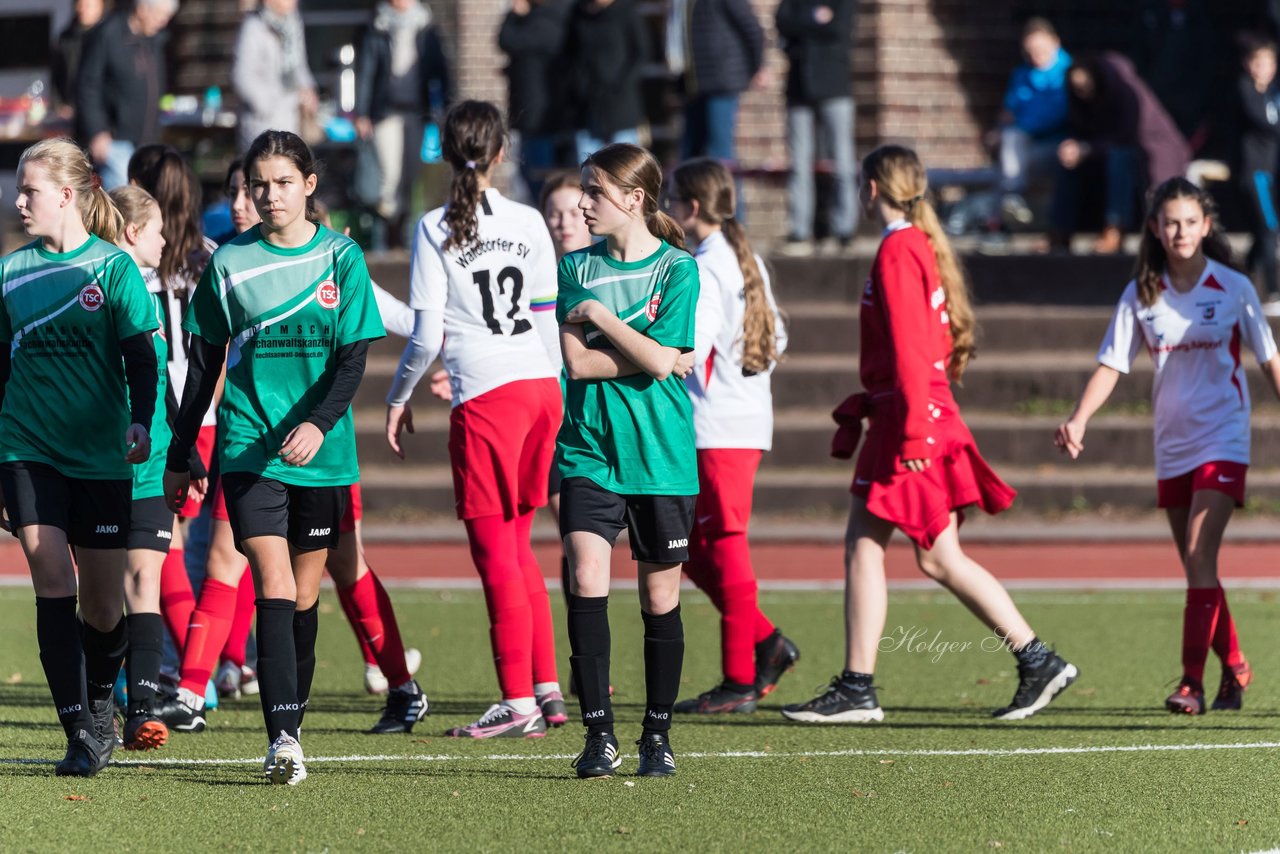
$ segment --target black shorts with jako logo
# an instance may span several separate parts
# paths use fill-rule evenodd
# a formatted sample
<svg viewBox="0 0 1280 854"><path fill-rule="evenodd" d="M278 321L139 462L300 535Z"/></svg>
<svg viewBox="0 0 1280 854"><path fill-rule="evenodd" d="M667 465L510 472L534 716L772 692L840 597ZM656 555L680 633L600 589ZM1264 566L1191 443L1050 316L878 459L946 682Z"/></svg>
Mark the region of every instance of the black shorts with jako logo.
<svg viewBox="0 0 1280 854"><path fill-rule="evenodd" d="M230 523L237 549L244 540L261 536L283 537L300 552L338 547L339 525L345 510L349 486L331 486L309 487L292 485L251 473L231 472L220 476Z"/></svg>
<svg viewBox="0 0 1280 854"><path fill-rule="evenodd" d="M125 549L129 535L132 498L132 480L98 480L70 478L49 464L30 461L0 462L0 488L3 492L6 516L12 530L31 525L46 525L64 530L70 545L84 548L101 549Z"/></svg>
<svg viewBox="0 0 1280 854"><path fill-rule="evenodd" d="M607 490L584 476L563 479L561 486L560 528L562 537L575 532L595 533L613 545L624 528L628 532L633 560L641 562L659 564L678 564L688 560L688 544L693 522L696 496L650 495L620 495Z"/></svg>

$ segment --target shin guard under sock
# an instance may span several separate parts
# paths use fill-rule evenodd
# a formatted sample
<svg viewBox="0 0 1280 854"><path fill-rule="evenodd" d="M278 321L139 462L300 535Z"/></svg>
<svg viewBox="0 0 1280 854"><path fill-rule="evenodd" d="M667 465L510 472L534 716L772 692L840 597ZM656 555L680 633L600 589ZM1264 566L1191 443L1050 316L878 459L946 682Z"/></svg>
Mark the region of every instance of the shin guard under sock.
<svg viewBox="0 0 1280 854"><path fill-rule="evenodd" d="M308 609L295 611L293 622L293 630L297 668L297 694L299 705L298 725L300 728L309 702L309 695L314 675L316 663L315 649L318 631L318 601Z"/></svg>
<svg viewBox="0 0 1280 854"><path fill-rule="evenodd" d="M89 733L94 733L92 718L89 712L81 639L76 611L77 597L36 597L36 628L41 662L60 721L68 737L82 729Z"/></svg>
<svg viewBox="0 0 1280 854"><path fill-rule="evenodd" d="M126 622L122 614L117 623L105 633L85 623L81 622L81 642L84 656L87 697L91 702L105 700L111 696L124 659L128 640Z"/></svg>
<svg viewBox="0 0 1280 854"><path fill-rule="evenodd" d="M128 685L128 717L151 713L158 684L163 645L164 621L158 613L135 613L127 616L128 646L126 662Z"/></svg>
<svg viewBox="0 0 1280 854"><path fill-rule="evenodd" d="M296 602L284 599L257 599L258 672L261 702L269 743L283 732L296 739L301 708L298 699L297 660L293 628Z"/></svg>
<svg viewBox="0 0 1280 854"><path fill-rule="evenodd" d="M197 605L185 564L184 550L171 548L165 557L162 564L160 580L161 590L161 611L175 647L180 658L184 647L191 615Z"/></svg>
<svg viewBox="0 0 1280 854"><path fill-rule="evenodd" d="M645 628L644 649L646 684L646 707L643 720L645 732L665 732L670 729L672 710L678 695L684 652L684 634L679 604L669 612L659 615L641 612Z"/></svg>
<svg viewBox="0 0 1280 854"><path fill-rule="evenodd" d="M570 596L568 619L568 631L572 655L570 659L574 683L577 688L582 720L589 733L612 732L614 720L609 693L609 673L611 638L608 616L608 597L592 597Z"/></svg>
<svg viewBox="0 0 1280 854"><path fill-rule="evenodd" d="M1184 675L1202 684L1205 664L1215 631L1218 616L1219 596L1218 587L1210 588L1188 588L1186 595L1182 647L1182 662Z"/></svg>

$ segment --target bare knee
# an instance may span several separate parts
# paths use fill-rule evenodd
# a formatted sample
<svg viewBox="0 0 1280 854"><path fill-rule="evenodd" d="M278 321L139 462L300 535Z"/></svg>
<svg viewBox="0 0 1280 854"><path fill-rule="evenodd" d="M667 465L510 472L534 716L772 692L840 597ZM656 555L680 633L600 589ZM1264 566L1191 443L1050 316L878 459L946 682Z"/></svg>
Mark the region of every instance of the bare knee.
<svg viewBox="0 0 1280 854"><path fill-rule="evenodd" d="M917 554L917 565L921 572L930 578L943 584L949 576L948 566L940 557L933 553L920 550Z"/></svg>

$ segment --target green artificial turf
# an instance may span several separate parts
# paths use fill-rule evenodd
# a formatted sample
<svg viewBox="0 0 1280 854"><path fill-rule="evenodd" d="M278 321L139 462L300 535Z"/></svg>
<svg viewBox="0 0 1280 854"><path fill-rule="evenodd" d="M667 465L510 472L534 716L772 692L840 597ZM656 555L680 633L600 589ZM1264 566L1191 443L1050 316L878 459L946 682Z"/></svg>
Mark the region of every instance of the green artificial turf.
<svg viewBox="0 0 1280 854"><path fill-rule="evenodd" d="M778 706L810 698L842 665L840 594L763 592L761 605L801 648L802 661L754 715L677 720L672 736L680 771L674 779L635 779L633 746L643 702L640 623L633 591L617 591L613 598L615 708L626 761L613 780L579 781L568 764L583 742L574 724L541 739L464 742L440 736L445 728L474 720L496 696L484 604L478 591L401 590L393 592L406 640L425 652L420 680L431 698L432 715L410 735L365 736L381 705L361 690L362 661L331 592L324 593L316 682L302 737L311 777L297 787L271 787L259 778L265 739L256 698L226 703L202 735L175 735L164 750L148 754L117 753L125 762L88 781L55 778L51 769L64 744L37 661L31 592L3 588L0 598L0 837L2 850L253 850L584 851L605 848L690 851L1257 850L1280 844L1280 749L1220 746L1280 743L1277 638L1280 612L1273 592L1235 591L1231 605L1257 678L1242 712L1175 718L1161 709L1179 671L1181 592L1015 593L1035 628L1083 670L1080 680L1048 710L1023 723L998 724L987 716L1011 697L1017 674L1007 652L983 650L985 632L965 610L942 593L894 593L886 647L918 630L914 642L882 651L877 677L885 723L821 728L785 722ZM701 594L688 594L684 614L688 639L683 697L708 688L719 678L718 621ZM1195 748L1081 752L1080 748L1170 748ZM1211 663L1206 678L1215 687L1219 668ZM238 764L198 764L198 760L238 760Z"/></svg>

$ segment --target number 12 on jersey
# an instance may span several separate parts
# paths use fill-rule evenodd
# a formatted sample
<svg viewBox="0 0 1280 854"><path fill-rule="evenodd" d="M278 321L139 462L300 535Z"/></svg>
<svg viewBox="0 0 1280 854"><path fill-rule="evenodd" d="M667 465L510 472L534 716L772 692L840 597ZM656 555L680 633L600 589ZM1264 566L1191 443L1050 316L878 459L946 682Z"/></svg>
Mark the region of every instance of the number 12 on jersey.
<svg viewBox="0 0 1280 854"><path fill-rule="evenodd" d="M528 319L515 319L520 310L519 302L523 287L523 276L518 268L509 266L502 269L496 276L498 294L506 295L505 283L511 282L511 309L504 316L515 321L510 335L516 335L529 331L532 327ZM482 301L482 310L484 321L493 334L502 336L503 330L495 314L495 306L491 283L491 275L489 270L475 270L473 274L473 281L479 288Z"/></svg>

